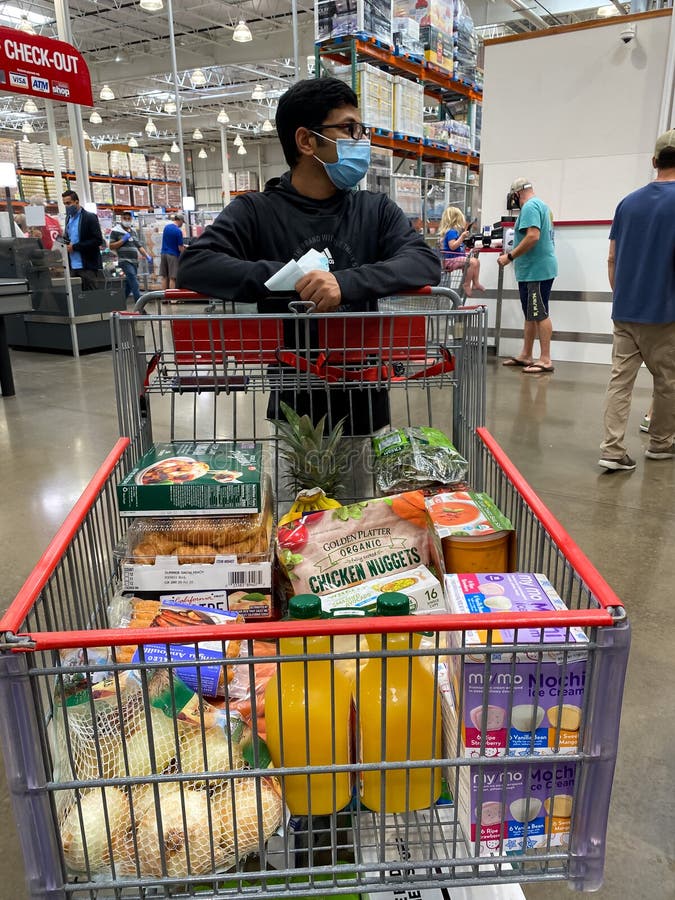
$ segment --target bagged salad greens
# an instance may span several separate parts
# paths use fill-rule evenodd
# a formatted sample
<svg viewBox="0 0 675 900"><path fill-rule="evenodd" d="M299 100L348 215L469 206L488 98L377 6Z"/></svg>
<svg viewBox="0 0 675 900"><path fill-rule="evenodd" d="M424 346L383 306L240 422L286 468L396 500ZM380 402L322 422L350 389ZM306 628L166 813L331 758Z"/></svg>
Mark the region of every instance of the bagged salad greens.
<svg viewBox="0 0 675 900"><path fill-rule="evenodd" d="M431 427L410 427L398 429L373 437L373 446L376 486L379 493L384 494L417 489L437 484L446 485L466 480L468 463L459 453L447 436L439 430Z"/></svg>

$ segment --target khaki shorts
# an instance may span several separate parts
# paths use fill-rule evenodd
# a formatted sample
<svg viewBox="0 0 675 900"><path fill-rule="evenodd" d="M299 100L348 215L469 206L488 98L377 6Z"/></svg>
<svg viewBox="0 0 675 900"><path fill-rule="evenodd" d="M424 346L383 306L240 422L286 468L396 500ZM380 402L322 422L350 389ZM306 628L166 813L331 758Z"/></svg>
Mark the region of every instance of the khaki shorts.
<svg viewBox="0 0 675 900"><path fill-rule="evenodd" d="M160 261L160 276L170 279L175 280L177 275L178 267L179 257L168 254L162 254Z"/></svg>

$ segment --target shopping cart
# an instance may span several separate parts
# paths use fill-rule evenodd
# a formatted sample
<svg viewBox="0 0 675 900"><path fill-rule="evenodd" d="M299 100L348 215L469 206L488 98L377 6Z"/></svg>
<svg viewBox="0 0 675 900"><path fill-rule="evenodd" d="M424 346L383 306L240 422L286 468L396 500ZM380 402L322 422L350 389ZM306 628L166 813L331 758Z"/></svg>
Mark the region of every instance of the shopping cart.
<svg viewBox="0 0 675 900"><path fill-rule="evenodd" d="M486 320L484 308L409 313L402 300L402 311L335 316L350 341L323 347L321 326L329 317L290 312L272 347L267 317L115 314L112 321L121 437L0 622L0 680L1 740L33 898L248 897L349 896L565 879L578 890L595 890L602 882L606 829L630 632L622 604L483 427ZM393 425L434 423L447 429L471 463L470 479L475 489L488 491L517 529L519 571L546 573L569 608L565 612L511 614L503 611L471 616L425 615L420 645L420 618L360 618L172 628L170 646L212 642L229 668L217 701L203 701L206 661L158 662L149 649L158 645L157 628L118 628L114 613L120 570L113 552L126 533L116 505L116 485L152 440L264 439L274 456L276 433L263 419L264 399L282 388L286 393L347 393L353 408L369 407L376 390L388 392ZM515 653L528 655L535 685L544 679L547 654L557 651L559 682L574 692L579 645L571 638L578 627L588 639L575 742L570 746L563 691L549 710L551 756L539 757L531 740L517 757L493 756L487 741L488 686L498 673L496 655L499 628L515 628L513 639L498 645L499 652L512 651L504 693L509 718L514 712ZM386 675L393 659L404 660L408 672L421 660L444 702L427 710L428 757L387 756L386 718L382 722L382 755L375 763L363 757L358 721L382 717L382 709L365 708L364 668L373 663ZM283 673L291 662L299 663L304 690L319 686L325 700L323 759L268 768L264 745L252 739L240 758L235 734L265 732L264 671ZM484 735L475 757L464 756L459 728L446 708L453 675L459 684L469 664L486 687L483 702L475 713ZM519 824L513 833L497 829L487 850L476 836L512 803L508 787L518 780L532 786L543 781L559 785L538 806L532 797L516 806ZM402 778L405 801L392 811L376 803L364 809L357 786L373 772L382 780ZM347 758L334 740L339 705L336 686L346 673L352 678L354 710ZM299 777L306 785L307 807L288 819L283 810ZM429 779L429 802L414 810L407 799L420 771ZM316 735L308 712L305 725L288 734L288 745L307 749ZM412 747L415 705L409 703L398 745ZM230 736L224 758L211 734L216 714ZM472 628L485 629L487 651L477 657L466 636ZM559 642L544 644L544 628L562 628ZM333 799L335 810L320 806L319 783ZM297 638L295 654L281 648L279 638ZM466 801L467 781L481 784L475 799ZM191 668L197 703L182 683ZM311 653L315 636L325 634L328 647ZM255 327L266 341L255 349L249 341ZM327 364L344 373L343 380L325 377ZM250 686L243 702L231 685ZM403 646L389 647L390 636L403 634ZM241 642L238 656L227 652L232 640ZM353 788L350 800L342 802L345 782ZM189 360L188 335L196 338ZM488 800L488 784L500 786Z"/></svg>

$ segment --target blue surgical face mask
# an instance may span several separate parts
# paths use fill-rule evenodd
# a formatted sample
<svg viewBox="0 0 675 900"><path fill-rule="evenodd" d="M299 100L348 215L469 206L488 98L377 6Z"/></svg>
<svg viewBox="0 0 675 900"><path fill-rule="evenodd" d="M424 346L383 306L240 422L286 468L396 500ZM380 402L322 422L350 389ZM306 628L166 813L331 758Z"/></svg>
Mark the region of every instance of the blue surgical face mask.
<svg viewBox="0 0 675 900"><path fill-rule="evenodd" d="M363 139L357 141L350 139L339 139L335 141L322 135L320 136L336 144L338 158L336 162L327 163L316 157L324 166L328 177L338 189L346 190L354 188L366 174L370 163L371 146L369 140Z"/></svg>
<svg viewBox="0 0 675 900"><path fill-rule="evenodd" d="M65 213L67 218L74 217L77 213L77 207L74 205L70 205L66 207Z"/></svg>

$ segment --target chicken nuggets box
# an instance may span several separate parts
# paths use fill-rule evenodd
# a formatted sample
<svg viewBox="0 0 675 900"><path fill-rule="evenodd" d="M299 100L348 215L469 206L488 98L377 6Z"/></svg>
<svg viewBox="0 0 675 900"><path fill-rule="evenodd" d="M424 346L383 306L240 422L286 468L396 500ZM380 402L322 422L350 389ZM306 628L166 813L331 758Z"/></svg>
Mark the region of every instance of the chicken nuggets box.
<svg viewBox="0 0 675 900"><path fill-rule="evenodd" d="M482 629L468 630L465 635L467 656L449 655L450 692L443 699L452 698L454 703L443 703L444 728L453 741L459 724L461 739L461 753L469 757L485 756L571 754L577 752L584 704L588 638L582 628L562 626L558 627L527 627L494 629L488 650L488 632ZM450 612L464 614L542 612L563 612L568 608L543 574L519 573L478 573L446 575L446 596ZM450 646L459 646L462 634L450 632ZM456 707L458 722L453 718Z"/></svg>
<svg viewBox="0 0 675 900"><path fill-rule="evenodd" d="M181 516L187 512L193 515L260 513L262 506L262 446L253 442L174 442L155 444L119 484L117 488L121 516Z"/></svg>

